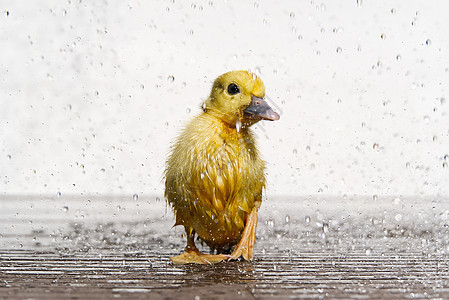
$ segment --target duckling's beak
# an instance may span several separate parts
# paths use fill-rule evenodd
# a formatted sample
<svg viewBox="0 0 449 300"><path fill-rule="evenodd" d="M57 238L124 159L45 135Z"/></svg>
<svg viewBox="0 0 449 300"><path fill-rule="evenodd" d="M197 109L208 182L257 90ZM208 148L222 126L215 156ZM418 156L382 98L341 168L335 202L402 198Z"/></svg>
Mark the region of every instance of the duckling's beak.
<svg viewBox="0 0 449 300"><path fill-rule="evenodd" d="M260 98L253 95L250 96L252 100L249 106L243 111L246 118L251 119L261 119L274 121L275 120L279 120L280 118L279 114L273 110L263 98Z"/></svg>

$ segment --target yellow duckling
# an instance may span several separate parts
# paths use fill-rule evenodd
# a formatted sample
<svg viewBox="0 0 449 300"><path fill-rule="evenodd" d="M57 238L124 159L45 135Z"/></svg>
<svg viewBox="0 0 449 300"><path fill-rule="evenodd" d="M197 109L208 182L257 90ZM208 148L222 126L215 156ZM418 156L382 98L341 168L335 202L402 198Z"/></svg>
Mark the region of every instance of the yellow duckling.
<svg viewBox="0 0 449 300"><path fill-rule="evenodd" d="M248 261L254 257L254 246L258 217L257 212L262 200L262 190L265 185L265 162L260 158L250 126L261 120L279 120L279 115L265 102L265 86L260 78L246 71L231 71L220 76L215 80L209 97L203 104L203 112L189 123L177 140L168 159L165 172L165 197L174 210L176 218L175 225L184 225L187 237L187 245L183 254L169 258L176 264L197 263L215 263L227 259L236 259L241 256ZM195 233L213 250L219 254L202 254L194 244Z"/></svg>

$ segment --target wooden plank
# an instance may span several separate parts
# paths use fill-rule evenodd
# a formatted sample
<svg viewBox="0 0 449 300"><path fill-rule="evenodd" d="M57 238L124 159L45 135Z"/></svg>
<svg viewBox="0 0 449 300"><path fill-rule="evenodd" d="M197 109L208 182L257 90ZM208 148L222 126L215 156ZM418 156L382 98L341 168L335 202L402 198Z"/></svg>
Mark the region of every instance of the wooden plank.
<svg viewBox="0 0 449 300"><path fill-rule="evenodd" d="M171 298L200 299L253 299L318 298L449 298L449 211L447 201L424 201L417 199L386 199L372 206L370 199L276 199L267 203L262 207L257 240L255 261L223 263L211 266L175 266L167 259L183 250L182 229L170 229L173 221L163 202L142 198L138 201L127 198L96 197L88 199L73 197L62 199L31 197L3 197L0 201L0 299L38 299L87 298L91 299L134 298L166 299Z"/></svg>

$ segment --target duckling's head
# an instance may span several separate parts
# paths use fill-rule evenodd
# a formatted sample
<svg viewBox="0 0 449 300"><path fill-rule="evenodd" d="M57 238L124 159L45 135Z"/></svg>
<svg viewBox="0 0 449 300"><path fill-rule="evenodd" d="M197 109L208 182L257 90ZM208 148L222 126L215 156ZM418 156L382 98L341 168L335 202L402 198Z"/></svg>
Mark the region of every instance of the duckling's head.
<svg viewBox="0 0 449 300"><path fill-rule="evenodd" d="M229 125L231 127L235 127L239 123L245 126L249 126L261 120L278 120L280 117L268 104L265 100L265 87L261 79L254 74L244 71L231 71L219 76L214 83L209 97L203 105L204 111L213 115Z"/></svg>

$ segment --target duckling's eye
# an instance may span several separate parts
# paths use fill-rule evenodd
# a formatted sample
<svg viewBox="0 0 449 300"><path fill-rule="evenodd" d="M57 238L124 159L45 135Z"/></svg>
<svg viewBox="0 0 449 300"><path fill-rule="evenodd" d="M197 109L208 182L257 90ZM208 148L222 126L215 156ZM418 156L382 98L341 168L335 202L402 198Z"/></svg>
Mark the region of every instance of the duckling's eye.
<svg viewBox="0 0 449 300"><path fill-rule="evenodd" d="M227 91L230 95L234 95L240 92L239 88L236 84L232 83L228 85Z"/></svg>

